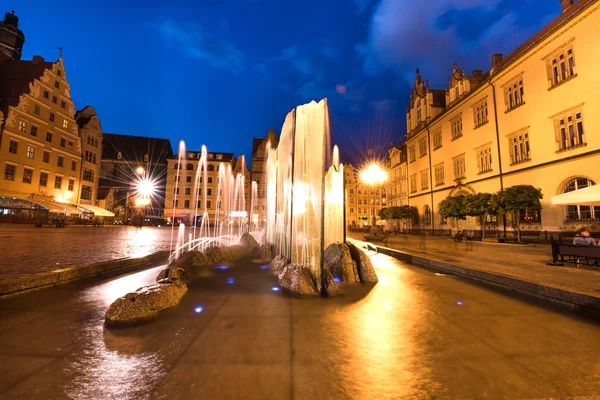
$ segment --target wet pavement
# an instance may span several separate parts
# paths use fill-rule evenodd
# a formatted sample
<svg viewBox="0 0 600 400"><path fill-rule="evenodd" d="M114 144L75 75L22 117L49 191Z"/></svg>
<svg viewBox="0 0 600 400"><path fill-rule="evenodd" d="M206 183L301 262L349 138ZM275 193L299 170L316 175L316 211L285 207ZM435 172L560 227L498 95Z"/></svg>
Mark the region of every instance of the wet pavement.
<svg viewBox="0 0 600 400"><path fill-rule="evenodd" d="M180 304L149 323L128 329L106 330L103 325L104 313L111 300L154 280L158 267L114 279L98 279L86 283L71 284L0 300L0 398L65 399L396 399L490 399L551 398L600 395L600 325L540 303L523 300L449 276L406 265L384 255L373 255L372 260L381 281L376 285L348 286L346 296L330 299L295 299L278 292L276 275L250 260L243 260L194 281Z"/></svg>
<svg viewBox="0 0 600 400"><path fill-rule="evenodd" d="M113 260L128 257L141 257L159 251L169 249L171 234L171 227L147 227L109 226L97 227L69 226L65 228L35 228L31 226L12 224L0 224L0 279L10 278L24 275L50 271L57 269Z"/></svg>

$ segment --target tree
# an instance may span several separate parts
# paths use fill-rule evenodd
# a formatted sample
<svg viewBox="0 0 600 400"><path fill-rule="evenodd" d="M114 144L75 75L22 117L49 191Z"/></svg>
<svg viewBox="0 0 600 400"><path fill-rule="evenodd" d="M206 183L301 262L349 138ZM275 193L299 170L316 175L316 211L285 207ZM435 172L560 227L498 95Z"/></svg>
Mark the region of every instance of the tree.
<svg viewBox="0 0 600 400"><path fill-rule="evenodd" d="M458 226L458 219L465 219L467 215L465 208L465 195L459 195L457 196L449 196L440 202L438 206L438 210L439 214L446 218L451 217L455 218Z"/></svg>
<svg viewBox="0 0 600 400"><path fill-rule="evenodd" d="M521 210L532 209L539 212L542 208L540 201L543 197L541 190L529 185L515 185L498 192L492 197L491 201L492 207L503 213L510 213L516 215L518 235L518 241L521 242L521 235L520 218L519 214Z"/></svg>
<svg viewBox="0 0 600 400"><path fill-rule="evenodd" d="M489 214L492 215L498 214L491 202L493 195L489 193L479 193L475 194L466 196L464 203L464 210L466 215L480 218L482 229L482 238L486 237L485 236L485 216Z"/></svg>
<svg viewBox="0 0 600 400"><path fill-rule="evenodd" d="M412 206L405 205L403 206L394 206L381 210L381 211L385 210L384 215L386 220L395 221L396 227L400 228L399 227L400 220L410 220L414 218L418 215L418 211L416 207Z"/></svg>
<svg viewBox="0 0 600 400"><path fill-rule="evenodd" d="M378 211L378 216L381 220L385 220L389 219L387 214L388 208L384 208L386 207L382 208Z"/></svg>

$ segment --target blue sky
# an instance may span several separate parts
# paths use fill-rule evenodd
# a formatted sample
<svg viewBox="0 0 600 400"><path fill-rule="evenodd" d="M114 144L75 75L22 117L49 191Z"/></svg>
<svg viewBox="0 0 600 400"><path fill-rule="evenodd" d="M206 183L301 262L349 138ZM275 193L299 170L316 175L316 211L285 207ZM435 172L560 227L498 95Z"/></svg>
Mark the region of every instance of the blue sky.
<svg viewBox="0 0 600 400"><path fill-rule="evenodd" d="M77 109L90 105L96 108L105 132L153 136L170 138L174 149L181 138L195 151L204 143L210 150L250 155L252 137L263 137L270 126L279 131L288 111L300 104L325 97L329 99L333 141L340 144L343 161L360 163L368 148L383 149L397 143L404 133L405 106L417 66L433 88L445 88L454 62L467 71L490 68L490 55L495 52L508 53L514 49L514 32L518 45L560 13L559 0L297 0L150 0L85 2L68 0L58 3L41 0L14 3L26 40L23 59L29 59L36 53L53 62L58 56L57 46L63 47L67 75Z"/></svg>

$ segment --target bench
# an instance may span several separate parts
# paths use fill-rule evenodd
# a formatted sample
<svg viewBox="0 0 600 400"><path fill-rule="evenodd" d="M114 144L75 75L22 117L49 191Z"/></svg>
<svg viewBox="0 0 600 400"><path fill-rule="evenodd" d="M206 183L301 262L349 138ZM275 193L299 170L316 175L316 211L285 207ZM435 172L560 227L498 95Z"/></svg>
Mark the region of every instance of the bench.
<svg viewBox="0 0 600 400"><path fill-rule="evenodd" d="M600 246L586 246L571 244L567 244L561 243L560 239L555 241L551 235L551 240L553 263L556 264L567 262L577 264L577 265L585 263L587 265L597 264L600 260Z"/></svg>
<svg viewBox="0 0 600 400"><path fill-rule="evenodd" d="M521 242L539 243L540 239L540 231L521 231ZM519 233L515 232L516 236L517 235Z"/></svg>

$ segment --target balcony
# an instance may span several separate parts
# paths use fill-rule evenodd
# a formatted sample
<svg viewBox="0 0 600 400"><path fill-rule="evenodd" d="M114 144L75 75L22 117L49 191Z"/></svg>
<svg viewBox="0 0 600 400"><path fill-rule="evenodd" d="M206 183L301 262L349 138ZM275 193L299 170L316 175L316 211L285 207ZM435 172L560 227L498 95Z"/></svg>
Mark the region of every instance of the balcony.
<svg viewBox="0 0 600 400"><path fill-rule="evenodd" d="M511 154L511 162L510 166L512 166L522 164L531 161L531 158L529 154L525 155L519 155Z"/></svg>

